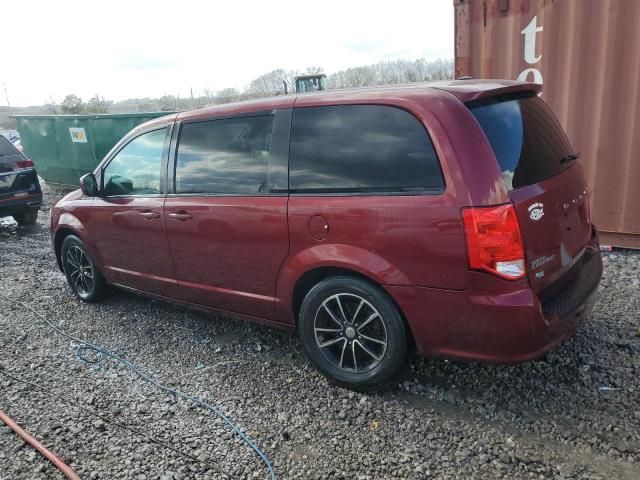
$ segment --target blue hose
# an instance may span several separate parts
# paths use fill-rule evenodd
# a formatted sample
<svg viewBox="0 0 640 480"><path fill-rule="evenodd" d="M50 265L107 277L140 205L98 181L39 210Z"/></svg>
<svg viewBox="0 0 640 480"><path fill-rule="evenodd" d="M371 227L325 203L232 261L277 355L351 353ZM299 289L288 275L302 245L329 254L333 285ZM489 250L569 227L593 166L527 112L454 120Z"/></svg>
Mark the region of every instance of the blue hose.
<svg viewBox="0 0 640 480"><path fill-rule="evenodd" d="M9 301L21 305L29 310L33 313L59 334L83 345L74 350L76 357L81 361L90 364L99 364L105 356L123 365L133 372L142 380L154 386L160 390L174 395L185 400L189 400L212 412L224 421L231 429L235 433L241 438L244 443L254 451L265 465L269 473L271 480L276 480L276 475L271 462L267 456L245 432L217 407L206 402L197 397L192 396L161 384L156 381L128 360L110 351L86 341L82 340L67 333L55 325L31 306L21 301L9 297L0 292L0 295ZM90 359L85 356L85 352L92 352L98 355L96 359Z"/></svg>

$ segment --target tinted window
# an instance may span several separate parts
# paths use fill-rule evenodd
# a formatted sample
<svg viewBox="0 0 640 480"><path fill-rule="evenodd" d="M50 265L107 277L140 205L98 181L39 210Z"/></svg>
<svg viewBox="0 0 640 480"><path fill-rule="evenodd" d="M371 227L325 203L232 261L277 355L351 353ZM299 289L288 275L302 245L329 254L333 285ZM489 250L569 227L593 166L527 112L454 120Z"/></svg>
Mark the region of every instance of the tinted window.
<svg viewBox="0 0 640 480"><path fill-rule="evenodd" d="M176 167L176 193L197 193L249 195L254 194L267 193L267 173L271 143L273 115L218 120L188 124L182 126L178 148Z"/></svg>
<svg viewBox="0 0 640 480"><path fill-rule="evenodd" d="M368 105L314 107L295 109L291 144L290 185L294 192L374 192L378 191L413 192L442 190L443 180L435 152L426 130L416 118L404 110L392 107Z"/></svg>
<svg viewBox="0 0 640 480"><path fill-rule="evenodd" d="M510 190L542 181L557 174L571 164L565 158L572 153L570 145L561 127L550 110L541 99L534 95L523 98L516 98L503 101L490 101L490 103L473 106L471 110L483 129L494 151L500 166L505 183Z"/></svg>
<svg viewBox="0 0 640 480"><path fill-rule="evenodd" d="M20 153L9 140L4 137L0 135L0 156L20 156Z"/></svg>
<svg viewBox="0 0 640 480"><path fill-rule="evenodd" d="M104 195L144 195L160 193L160 180L162 157L166 132L166 129L161 129L138 136L121 149L105 168L104 173Z"/></svg>

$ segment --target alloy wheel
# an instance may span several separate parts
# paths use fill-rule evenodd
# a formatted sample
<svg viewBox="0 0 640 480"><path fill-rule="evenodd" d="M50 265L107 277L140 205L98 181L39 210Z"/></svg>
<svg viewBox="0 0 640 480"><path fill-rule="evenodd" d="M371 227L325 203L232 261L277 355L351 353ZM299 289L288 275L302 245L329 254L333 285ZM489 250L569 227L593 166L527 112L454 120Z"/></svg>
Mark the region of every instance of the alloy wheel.
<svg viewBox="0 0 640 480"><path fill-rule="evenodd" d="M66 267L69 277L71 283L74 287L77 293L82 296L88 296L94 290L94 272L93 267L86 253L80 247L73 245L67 250L65 259Z"/></svg>
<svg viewBox="0 0 640 480"><path fill-rule="evenodd" d="M345 371L353 373L363 373L371 370L381 363L387 350L387 332L384 320L376 308L369 302L360 296L349 293L339 293L328 297L317 310L314 321L314 331L317 346L332 365Z"/></svg>

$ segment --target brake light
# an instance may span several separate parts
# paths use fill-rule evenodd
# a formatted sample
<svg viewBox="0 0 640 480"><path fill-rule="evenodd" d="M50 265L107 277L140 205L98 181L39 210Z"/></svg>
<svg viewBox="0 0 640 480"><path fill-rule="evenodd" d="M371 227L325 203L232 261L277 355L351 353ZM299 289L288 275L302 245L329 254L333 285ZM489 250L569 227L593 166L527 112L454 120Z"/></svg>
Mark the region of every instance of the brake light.
<svg viewBox="0 0 640 480"><path fill-rule="evenodd" d="M33 163L31 160L27 159L19 161L18 161L14 163L14 168L19 169L24 168L28 168L33 167Z"/></svg>
<svg viewBox="0 0 640 480"><path fill-rule="evenodd" d="M471 207L462 209L462 214L467 244L470 269L486 271L506 279L513 280L522 278L526 275L523 243L514 206L510 204L488 207Z"/></svg>

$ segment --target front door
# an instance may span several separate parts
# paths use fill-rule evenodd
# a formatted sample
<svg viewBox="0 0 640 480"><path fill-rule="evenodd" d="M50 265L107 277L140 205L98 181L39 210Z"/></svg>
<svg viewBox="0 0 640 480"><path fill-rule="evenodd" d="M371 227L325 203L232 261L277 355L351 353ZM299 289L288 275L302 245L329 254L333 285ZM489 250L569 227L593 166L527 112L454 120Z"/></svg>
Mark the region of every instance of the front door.
<svg viewBox="0 0 640 480"><path fill-rule="evenodd" d="M161 170L167 147L167 127L137 136L122 148L103 169L101 195L94 200L91 213L90 233L95 242L103 264L104 274L108 281L148 292L164 295L171 295L176 283L166 235L162 213L165 197L161 190Z"/></svg>
<svg viewBox="0 0 640 480"><path fill-rule="evenodd" d="M175 193L168 195L164 210L164 217L181 298L188 301L226 310L261 317L274 318L275 287L278 271L288 252L287 196L274 193L273 183L268 180L274 115L269 114L182 124L180 132L175 163Z"/></svg>

